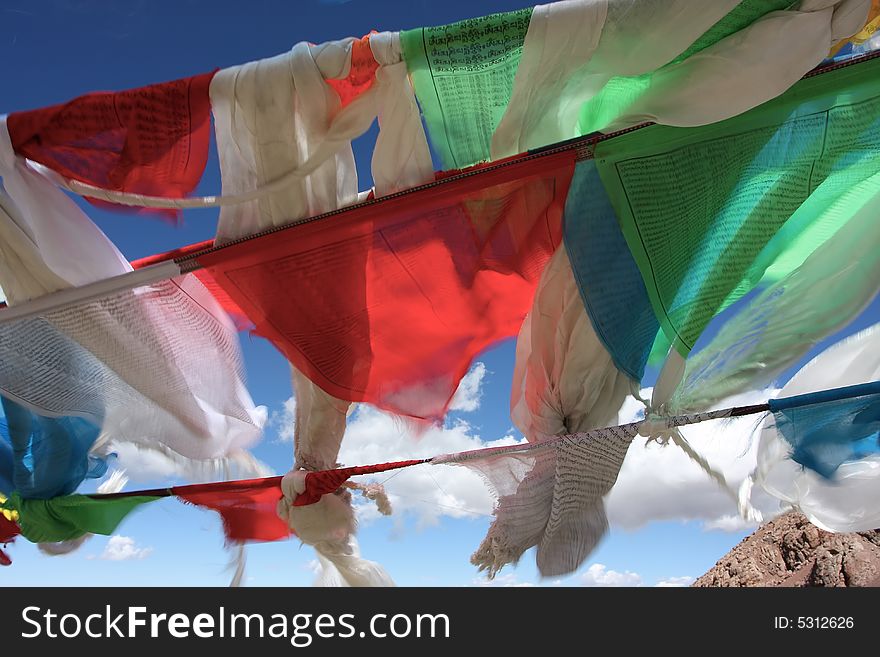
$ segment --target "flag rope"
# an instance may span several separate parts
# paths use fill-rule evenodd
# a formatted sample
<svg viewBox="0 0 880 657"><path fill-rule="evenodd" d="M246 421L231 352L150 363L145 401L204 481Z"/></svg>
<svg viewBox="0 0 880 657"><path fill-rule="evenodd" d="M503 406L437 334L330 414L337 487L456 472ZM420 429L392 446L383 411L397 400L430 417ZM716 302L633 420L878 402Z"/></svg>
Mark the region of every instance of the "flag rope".
<svg viewBox="0 0 880 657"><path fill-rule="evenodd" d="M555 436L542 441L484 448L440 455L428 458L340 468L308 472L307 477L307 487L310 475L316 477L315 481L324 476L332 475L327 481L339 483L333 489L352 476L373 474L426 464L454 464L482 458L522 454L560 444L583 444L602 435L609 430L636 431L644 425L656 429L658 421L668 429L714 420L748 416L771 411L775 408L788 408L808 406L825 402L829 399L839 400L853 398L880 391L880 382L831 389L811 394L773 400L765 403L733 407L705 412L649 419L571 434ZM229 491L239 489L261 489L280 485L282 476L185 485L134 491L87 495L95 499L111 499L135 496L168 497L183 494ZM303 494L316 501L320 496L316 489Z"/></svg>

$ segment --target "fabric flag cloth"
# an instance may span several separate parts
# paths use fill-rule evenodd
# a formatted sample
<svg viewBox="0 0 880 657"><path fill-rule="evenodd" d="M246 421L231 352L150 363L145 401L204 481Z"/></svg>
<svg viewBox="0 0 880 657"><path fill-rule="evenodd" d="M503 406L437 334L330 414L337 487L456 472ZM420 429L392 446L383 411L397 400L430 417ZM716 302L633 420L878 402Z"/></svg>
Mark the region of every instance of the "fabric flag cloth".
<svg viewBox="0 0 880 657"><path fill-rule="evenodd" d="M864 27L850 38L840 41L832 49L826 62L842 62L880 49L880 0L872 0L867 22Z"/></svg>
<svg viewBox="0 0 880 657"><path fill-rule="evenodd" d="M197 258L256 323L258 333L269 338L302 373L333 397L355 401L366 401L395 412L419 418L441 418L474 355L496 342L517 333L529 307L541 272L562 238L562 212L574 164L574 152L568 151L497 167L477 175L464 176L375 206L365 205L351 211L226 247ZM298 291L293 297L281 289Z"/></svg>
<svg viewBox="0 0 880 657"><path fill-rule="evenodd" d="M218 244L354 203L358 198L357 174L350 141L366 131L378 115L381 127L372 160L377 196L430 181L433 171L429 151L401 53L398 34L382 33L368 36L372 64L363 61L367 54L362 41L350 39L317 45L298 43L289 53L220 71L210 86L224 195L233 195L254 190L298 171L298 176L277 193L266 194L254 201L222 207L216 240ZM364 81L372 69L376 78L369 83ZM352 67L353 52L359 64Z"/></svg>
<svg viewBox="0 0 880 657"><path fill-rule="evenodd" d="M659 323L651 306L643 279L624 237L609 198L602 183L594 160L585 160L577 163L565 208L564 242L574 278L596 335L608 351L618 369L637 382L642 380L653 342L659 330Z"/></svg>
<svg viewBox="0 0 880 657"><path fill-rule="evenodd" d="M291 52L219 71L211 84L211 100L221 171L223 195L229 195L255 189L300 166L326 141L331 119L341 108L341 99L324 78L342 77L349 64L353 39L313 46L303 43L297 44ZM353 154L349 145L324 161L308 178L303 178L280 193L269 195L255 201L221 208L216 242L220 244L307 216L313 216L356 201L358 188Z"/></svg>
<svg viewBox="0 0 880 657"><path fill-rule="evenodd" d="M778 95L824 59L834 42L864 26L870 0L805 1L793 6L786 0L754 0L696 3L689 0L671 1L601 2L572 0L536 7L533 12L510 102L492 140L493 159L595 131L611 132L646 122L683 126L711 123L748 110Z"/></svg>
<svg viewBox="0 0 880 657"><path fill-rule="evenodd" d="M244 385L244 374L234 326L196 279L188 276L113 296L100 302L50 312L44 317L0 325L0 387L4 394L44 416L79 416L102 427L102 440L94 447L98 454L113 452L113 444L134 443L144 448L160 449L180 459L214 460L227 457L257 441L266 411L255 407Z"/></svg>
<svg viewBox="0 0 880 657"><path fill-rule="evenodd" d="M291 371L292 386L296 406L294 422L294 462L292 470L320 471L335 468L346 426L347 416L350 406L350 402L331 396L311 381L301 372L292 366Z"/></svg>
<svg viewBox="0 0 880 657"><path fill-rule="evenodd" d="M201 179L207 160L210 135L210 105L208 91L214 72L125 91L91 93L55 106L9 114L8 120L9 134L15 153L41 164L64 177L110 190L176 198L190 194Z"/></svg>
<svg viewBox="0 0 880 657"><path fill-rule="evenodd" d="M444 26L420 28L402 32L401 39L404 55L433 145L444 169L462 168L488 159L491 137L509 102L533 8L525 9L470 19Z"/></svg>
<svg viewBox="0 0 880 657"><path fill-rule="evenodd" d="M689 0L618 2L577 0L535 6L523 45L522 56L506 111L492 137L492 158L502 157L598 130L605 126L591 126L590 130L579 130L579 116L585 104L600 93L614 76L635 76L653 71L668 63L737 6L737 0L697 4Z"/></svg>
<svg viewBox="0 0 880 657"><path fill-rule="evenodd" d="M172 490L177 497L188 503L213 510L219 513L222 519L225 534L227 542L258 541L272 541L285 539L290 536L291 531L287 524L276 514L276 507L281 497L280 476L267 479L234 481L173 488Z"/></svg>
<svg viewBox="0 0 880 657"><path fill-rule="evenodd" d="M638 0L631 2L570 0L464 21L445 26L402 32L402 43L431 139L445 168L458 168L489 159L501 158L596 131L610 132L648 121L672 125L698 125L721 120L773 98L822 61L836 42L863 27L871 0L806 0L792 7L790 0L727 0L709 3L686 0Z"/></svg>
<svg viewBox="0 0 880 657"><path fill-rule="evenodd" d="M179 459L218 459L246 447L258 438L265 413L255 407L245 387L241 359L234 327L219 305L193 276L184 276L128 291L101 300L52 312L45 316L0 325L0 388L5 396L43 417L79 417L103 428L103 435L116 442L135 442L142 446L172 450ZM71 286L80 286L131 271L129 263L74 202L44 176L45 169L14 154L4 123L0 120L0 171L4 188L0 198L0 281L11 305ZM112 451L107 439L95 444L98 455Z"/></svg>
<svg viewBox="0 0 880 657"><path fill-rule="evenodd" d="M230 318L239 332L252 330L254 327L252 322L225 291L214 279L207 270L198 270L192 273L211 295ZM167 252L153 255L131 261L131 267L136 270L155 264L182 257L201 251L209 249L213 246L214 240L206 240Z"/></svg>
<svg viewBox="0 0 880 657"><path fill-rule="evenodd" d="M99 478L106 473L107 465L104 460L90 456L89 452L100 434L100 427L82 418L76 417L51 418L36 415L9 399L1 398L4 419L0 420L0 441L9 446L12 458L9 471L0 473L0 492L9 494L16 490L25 499L45 499L73 493L85 478ZM0 459L0 470L9 466Z"/></svg>
<svg viewBox="0 0 880 657"><path fill-rule="evenodd" d="M605 533L608 525L602 497L611 490L634 432L611 432L583 445L565 442L524 459L515 457L466 462L481 471L498 494L494 522L471 561L491 577L507 563L516 563L526 550L537 545L536 562L543 576L555 576L572 572L581 565ZM626 374L618 370L587 317L564 247L559 248L545 269L534 298L533 306L519 333L511 399L511 418L530 443L540 444L551 437L582 432L612 424L634 383Z"/></svg>
<svg viewBox="0 0 880 657"><path fill-rule="evenodd" d="M743 115L710 126L682 129L656 125L598 143L596 150L597 166L645 284L653 308L667 337L682 356L687 355L712 317L742 296L767 276L782 278L814 251L825 237L847 222L864 204L851 189L858 186L863 198L876 171L877 103L876 61L867 61L802 80L790 92Z"/></svg>
<svg viewBox="0 0 880 657"><path fill-rule="evenodd" d="M792 447L791 459L799 464L816 472L827 479L832 479L840 464L880 453L880 380L855 386L770 400L770 409L775 415L775 428Z"/></svg>
<svg viewBox="0 0 880 657"><path fill-rule="evenodd" d="M82 495L67 495L45 500L25 500L15 493L0 505L0 509L13 510L18 512L18 524L21 530L21 535L33 543L48 543L74 540L89 533L94 534L110 535L127 515L142 505L162 498L154 496L130 496L107 500L98 500Z"/></svg>
<svg viewBox="0 0 880 657"><path fill-rule="evenodd" d="M77 205L43 175L39 168L15 154L7 129L6 117L0 117L0 177L4 183L0 195L0 271L2 286L7 302L11 305L71 286L77 286L108 278L129 270L128 262L113 244Z"/></svg>
<svg viewBox="0 0 880 657"><path fill-rule="evenodd" d="M4 547L9 543L14 542L16 536L20 535L21 531L15 519L17 516L6 510L0 509L0 544ZM0 548L0 566L11 566L12 560L4 550ZM0 492L0 503L5 502L7 498Z"/></svg>
<svg viewBox="0 0 880 657"><path fill-rule="evenodd" d="M371 162L371 167L375 196L380 197L430 182L434 179L434 167L419 109L404 57L400 33L383 32L371 35L370 44L374 56L379 66L376 71L377 117L380 128Z"/></svg>
<svg viewBox="0 0 880 657"><path fill-rule="evenodd" d="M880 512L876 503L880 490L880 454L877 382L880 378L880 325L876 324L826 349L801 369L781 390L775 404L777 412L766 419L761 429L755 483L785 504L794 506L818 526L829 531L844 532L866 531L880 526ZM863 396L841 401L821 401L825 386L841 388L845 386L864 386ZM800 408L786 408L786 402L805 398L821 403Z"/></svg>
<svg viewBox="0 0 880 657"><path fill-rule="evenodd" d="M339 97L341 106L345 106L352 102L355 98L373 85L379 64L374 55L371 46L371 37L377 32L372 32L359 39L351 40L347 77L341 78L330 78L325 81L331 86Z"/></svg>
<svg viewBox="0 0 880 657"><path fill-rule="evenodd" d="M582 135L596 130L613 131L648 121L677 126L700 125L720 120L745 111L779 95L822 61L836 42L855 33L865 24L870 0L803 0L793 5L785 0L746 0L739 4L680 55L669 63L641 76L612 79L601 93L582 106L578 129ZM699 3L706 10L718 3ZM663 39L663 32L653 32Z"/></svg>
<svg viewBox="0 0 880 657"><path fill-rule="evenodd" d="M794 364L819 342L844 327L864 310L880 290L880 229L876 221L880 206L880 175L875 173L847 188L840 182L841 193L832 190L822 217L829 219L798 234L804 239L812 232L827 239L798 265L781 279L771 282L727 320L716 335L688 359L683 381L671 402L671 409L677 412L688 412L710 407L740 390L769 384L775 376ZM875 119L872 142L850 152L852 157L873 168L880 123ZM841 221L846 222L838 228L833 224ZM809 209L810 201L800 209Z"/></svg>
<svg viewBox="0 0 880 657"><path fill-rule="evenodd" d="M486 537L472 558L472 562L493 578L504 565L517 563L526 549L537 546L536 559L539 571L543 577L566 575L577 569L594 549L609 528L602 500L615 483L628 448L638 429L635 424L594 430L582 435L570 435L546 445L534 444L536 448L526 452L481 456L478 451L473 457L438 461L445 464L465 466L481 474L496 495L495 519Z"/></svg>

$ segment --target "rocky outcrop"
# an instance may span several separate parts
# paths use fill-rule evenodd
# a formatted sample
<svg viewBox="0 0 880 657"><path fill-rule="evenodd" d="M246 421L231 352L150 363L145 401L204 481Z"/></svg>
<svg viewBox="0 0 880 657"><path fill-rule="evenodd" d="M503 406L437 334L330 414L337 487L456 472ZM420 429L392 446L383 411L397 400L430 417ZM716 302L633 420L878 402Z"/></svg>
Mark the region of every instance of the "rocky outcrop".
<svg viewBox="0 0 880 657"><path fill-rule="evenodd" d="M880 530L846 534L835 534L824 531L811 524L801 513L789 512L765 524L735 547L704 575L696 580L693 585L699 587L740 587L773 586L795 587L812 586L844 587L849 586L880 586Z"/></svg>

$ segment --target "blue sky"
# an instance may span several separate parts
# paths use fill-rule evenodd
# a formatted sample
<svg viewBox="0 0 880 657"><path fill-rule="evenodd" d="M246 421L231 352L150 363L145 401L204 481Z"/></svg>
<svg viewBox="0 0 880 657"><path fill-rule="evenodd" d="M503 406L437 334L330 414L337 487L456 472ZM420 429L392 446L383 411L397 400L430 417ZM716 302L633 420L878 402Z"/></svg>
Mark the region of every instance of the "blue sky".
<svg viewBox="0 0 880 657"><path fill-rule="evenodd" d="M284 0L227 1L223 0L143 0L120 3L105 0L0 0L0 56L4 73L0 113L53 104L90 91L120 89L181 77L277 54L304 40L317 42L379 30L393 30L436 24L529 5L519 0L444 1ZM683 583L707 570L749 531L730 518L734 507L682 457L640 447L637 463L611 506L612 531L579 572L563 581L540 582L530 553L517 568L506 568L496 584L593 585ZM10 549L15 565L0 571L0 582L7 585L225 585L230 578L219 520L213 515L171 499L148 505L125 521L114 538L94 537L73 555L48 559L23 540ZM381 562L399 585L476 585L482 581L468 559L488 529L490 506L479 481L435 475L400 474L386 483L398 510L391 518L377 518L366 508L359 537L364 557ZM479 357L460 409L451 413L444 428L428 434L411 447L401 446L400 426L363 407L353 419L355 433L342 457L381 456L373 461L387 460L408 450L426 455L450 451L448 445L470 445L514 435L508 411L514 351L510 341ZM255 454L280 474L292 463L292 444L284 438L285 404L291 396L288 365L267 341L241 334L250 389L255 402L266 406L273 418ZM212 237L216 226L216 210L187 211L182 227L134 215L107 213L86 205L88 212L130 260ZM314 552L293 540L249 547L246 584L262 586L311 584ZM727 455L737 473L748 471L748 432L707 427L700 438L712 453ZM362 190L369 186L370 134L355 144ZM221 185L214 152L198 193L218 193ZM879 315L875 304L848 332L872 323ZM146 479L131 485L144 488L159 481ZM652 476L662 468L672 479Z"/></svg>

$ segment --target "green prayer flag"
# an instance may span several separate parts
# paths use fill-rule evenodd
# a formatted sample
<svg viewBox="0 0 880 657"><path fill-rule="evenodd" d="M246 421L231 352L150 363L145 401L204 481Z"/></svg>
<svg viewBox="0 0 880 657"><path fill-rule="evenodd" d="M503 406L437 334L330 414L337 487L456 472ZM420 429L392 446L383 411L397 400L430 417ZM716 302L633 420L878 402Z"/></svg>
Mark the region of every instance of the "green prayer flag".
<svg viewBox="0 0 880 657"><path fill-rule="evenodd" d="M95 498L76 494L47 499L22 499L16 492L3 504L4 508L18 511L19 517L18 522L23 536L33 543L66 541L78 538L88 533L107 535L112 534L123 519L130 513L141 505L162 498L155 496L132 496L109 498Z"/></svg>
<svg viewBox="0 0 880 657"><path fill-rule="evenodd" d="M864 204L850 192L880 170L880 60L872 60L807 78L779 97L737 117L707 126L692 128L652 126L601 142L595 150L597 166L664 332L683 356L688 353L712 317L763 280L777 280L791 271L851 217Z"/></svg>
<svg viewBox="0 0 880 657"><path fill-rule="evenodd" d="M441 159L443 168L462 168L489 158L491 137L502 117L509 101L531 15L532 7L520 10L470 19L444 26L420 28L402 32L401 41L404 55L427 126L431 140Z"/></svg>

